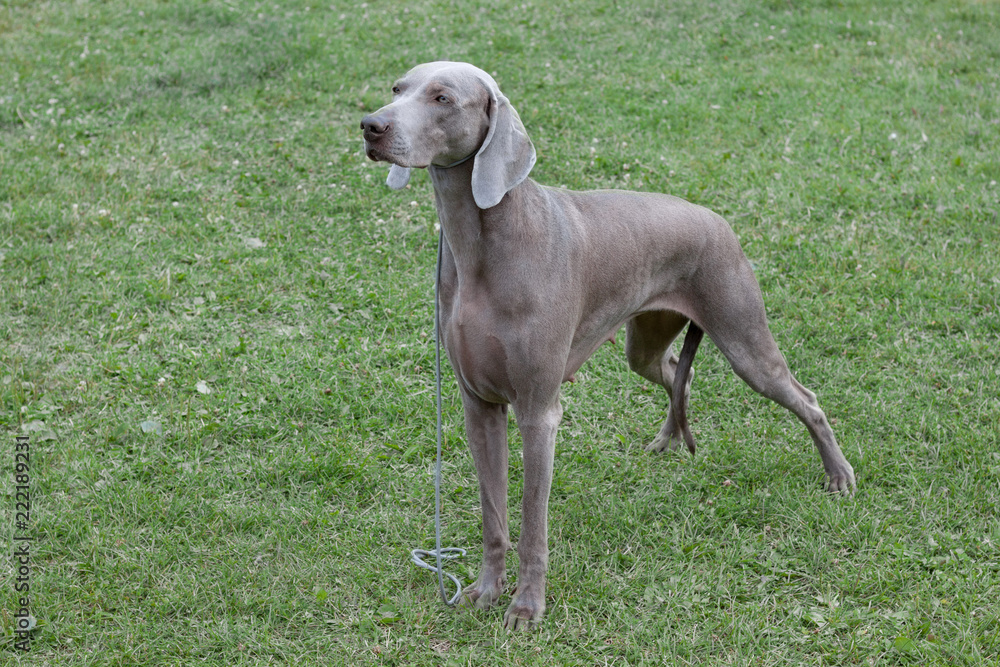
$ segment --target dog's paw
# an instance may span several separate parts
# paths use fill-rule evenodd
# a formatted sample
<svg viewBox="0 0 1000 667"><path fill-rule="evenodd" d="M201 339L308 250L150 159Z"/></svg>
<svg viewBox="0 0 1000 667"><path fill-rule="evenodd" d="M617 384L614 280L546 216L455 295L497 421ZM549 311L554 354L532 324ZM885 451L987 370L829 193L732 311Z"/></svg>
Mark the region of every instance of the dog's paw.
<svg viewBox="0 0 1000 667"><path fill-rule="evenodd" d="M545 607L544 599L529 599L528 595L517 594L504 615L504 627L507 632L515 632L536 629L544 613Z"/></svg>
<svg viewBox="0 0 1000 667"><path fill-rule="evenodd" d="M850 464L844 461L840 467L834 471L828 471L826 477L826 489L829 493L838 494L845 496L852 496L856 487L856 481L853 469Z"/></svg>
<svg viewBox="0 0 1000 667"><path fill-rule="evenodd" d="M677 434L672 433L667 436L661 432L645 447L645 451L655 453L666 451L678 451L684 444L683 439Z"/></svg>
<svg viewBox="0 0 1000 667"><path fill-rule="evenodd" d="M494 605L499 599L502 593L505 582L502 577L493 579L493 581L484 583L482 576L479 580L472 585L464 589L459 603L461 607L481 609L486 609Z"/></svg>

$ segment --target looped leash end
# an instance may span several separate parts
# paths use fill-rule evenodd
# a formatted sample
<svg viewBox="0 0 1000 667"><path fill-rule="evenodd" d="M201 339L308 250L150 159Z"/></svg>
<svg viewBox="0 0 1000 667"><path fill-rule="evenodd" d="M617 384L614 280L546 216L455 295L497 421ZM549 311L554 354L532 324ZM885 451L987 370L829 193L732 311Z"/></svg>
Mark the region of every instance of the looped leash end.
<svg viewBox="0 0 1000 667"><path fill-rule="evenodd" d="M456 576L444 571L437 566L432 565L423 560L423 558L435 558L440 566L441 560L453 560L465 556L466 550L461 548L450 547L434 550L412 549L411 554L411 559L413 563L422 568L437 573L440 579L442 575L447 577L456 585L456 592L449 600L442 585L441 590L442 599L449 606L454 606L461 597L463 589L461 582Z"/></svg>

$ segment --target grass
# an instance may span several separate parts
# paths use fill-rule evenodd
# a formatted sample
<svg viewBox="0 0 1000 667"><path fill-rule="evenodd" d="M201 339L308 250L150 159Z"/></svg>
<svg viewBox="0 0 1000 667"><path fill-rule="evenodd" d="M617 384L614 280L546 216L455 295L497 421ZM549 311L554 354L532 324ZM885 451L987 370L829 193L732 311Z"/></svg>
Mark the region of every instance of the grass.
<svg viewBox="0 0 1000 667"><path fill-rule="evenodd" d="M14 536L14 435L31 436L32 611L39 621L28 654L14 649L14 567L4 563L0 618L4 664L149 664L988 665L1000 660L1000 259L1000 94L1000 23L995 2L681 2L471 3L464 0L348 3L111 0L69 3L7 2L0 9L0 419L5 441L3 542ZM551 557L547 617L536 634L505 636L502 609L474 613L449 610L437 600L433 576L408 564L408 550L433 543L433 351L429 341L436 216L425 175L397 194L384 187L385 168L363 157L357 121L387 101L392 80L417 62L464 59L493 72L524 121L540 154L535 179L572 188L619 187L675 193L727 215L758 272L776 338L800 380L816 391L860 480L856 497L837 501L820 491L821 466L801 425L740 383L711 344L698 354L691 412L700 447L697 457L643 453L664 415L665 396L628 372L620 346L604 346L566 388L550 515ZM469 582L481 554L478 493L452 382L446 388L445 543L472 549L453 569ZM512 499L520 497L519 438L512 427Z"/></svg>

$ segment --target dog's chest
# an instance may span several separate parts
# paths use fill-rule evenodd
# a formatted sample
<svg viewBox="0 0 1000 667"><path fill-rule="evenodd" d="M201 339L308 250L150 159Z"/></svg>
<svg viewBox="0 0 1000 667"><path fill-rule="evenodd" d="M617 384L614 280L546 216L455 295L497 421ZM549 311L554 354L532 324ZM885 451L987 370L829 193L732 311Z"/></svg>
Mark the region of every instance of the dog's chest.
<svg viewBox="0 0 1000 667"><path fill-rule="evenodd" d="M444 342L455 371L467 388L484 400L491 402L510 403L516 398L516 390L511 380L512 373L511 364L519 361L505 342L502 325L493 315L488 307L481 308L457 305L449 317L447 313L443 322Z"/></svg>

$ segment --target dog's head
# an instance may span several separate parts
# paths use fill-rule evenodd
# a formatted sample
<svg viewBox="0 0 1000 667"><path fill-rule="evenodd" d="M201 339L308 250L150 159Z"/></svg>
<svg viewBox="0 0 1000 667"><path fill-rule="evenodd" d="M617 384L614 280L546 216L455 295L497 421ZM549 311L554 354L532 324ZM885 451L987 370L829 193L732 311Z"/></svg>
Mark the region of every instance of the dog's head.
<svg viewBox="0 0 1000 667"><path fill-rule="evenodd" d="M365 117L361 122L368 158L392 163L387 184L397 190L408 183L411 168L448 168L474 158L471 190L479 208L489 208L498 204L505 194L527 177L535 161L535 151L516 112L490 75L480 69L465 63L435 62L416 66L394 84L392 103Z"/></svg>

